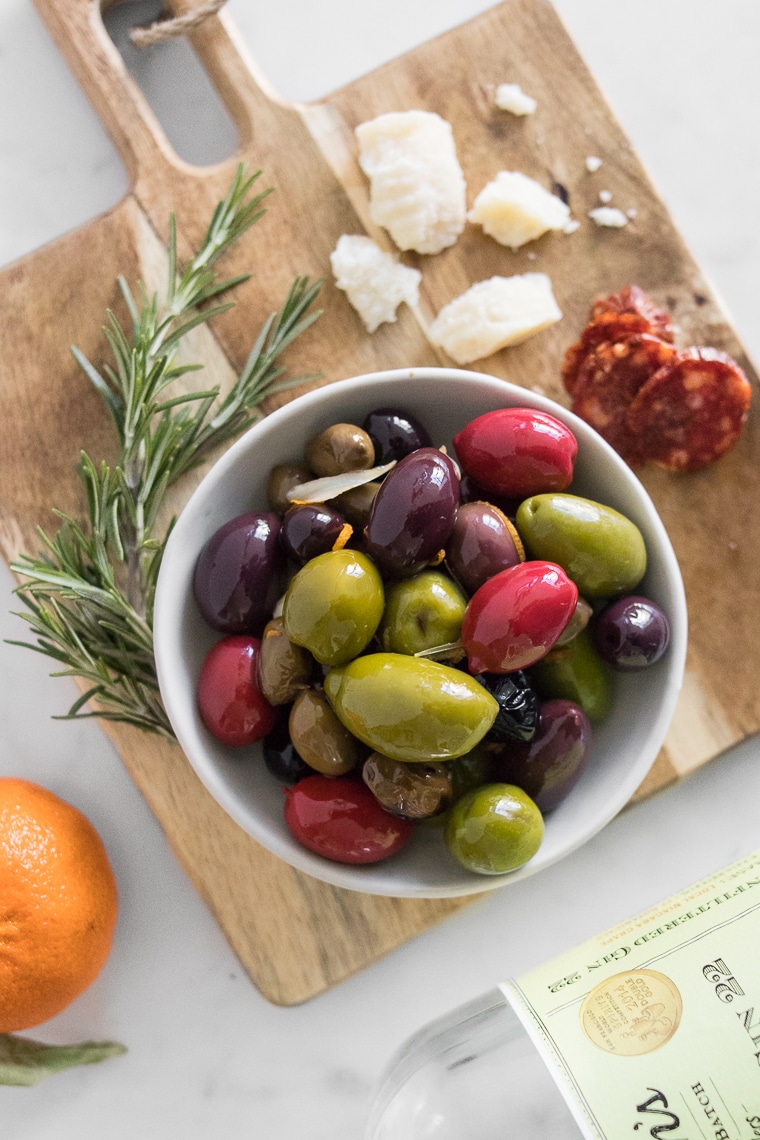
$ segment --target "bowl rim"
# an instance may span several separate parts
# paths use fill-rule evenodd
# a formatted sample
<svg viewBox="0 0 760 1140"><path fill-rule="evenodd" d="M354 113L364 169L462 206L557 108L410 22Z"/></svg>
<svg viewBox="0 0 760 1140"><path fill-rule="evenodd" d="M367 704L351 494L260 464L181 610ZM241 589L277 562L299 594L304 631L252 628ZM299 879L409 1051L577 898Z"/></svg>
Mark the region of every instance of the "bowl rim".
<svg viewBox="0 0 760 1140"><path fill-rule="evenodd" d="M293 868L332 885L369 894L397 897L432 898L462 897L500 888L536 873L581 847L602 829L625 807L653 764L670 726L683 680L686 657L688 626L685 592L678 562L667 531L644 485L613 448L585 422L551 398L484 372L432 366L374 371L332 381L309 390L263 417L222 453L196 487L182 509L166 545L157 582L154 607L154 651L160 692L177 740L193 770L218 804L251 838ZM251 828L251 818L223 778L213 759L199 746L198 736L182 707L187 704L184 686L178 683L182 602L172 584L185 560L181 548L208 499L264 433L276 432L278 426L304 410L380 383L392 384L424 379L445 384L479 383L505 395L505 406L515 406L514 399L561 419L580 441L591 442L617 470L637 498L656 539L665 574L674 595L668 615L671 627L665 692L654 717L646 725L639 762L628 769L608 810L598 815L590 827L580 830L576 839L552 857L541 858L541 851L526 865L504 875L482 876L459 869L464 876L451 886L439 884L424 886L393 881L391 870L397 859L388 860L390 882L371 880L364 867L332 862L302 847L295 839Z"/></svg>

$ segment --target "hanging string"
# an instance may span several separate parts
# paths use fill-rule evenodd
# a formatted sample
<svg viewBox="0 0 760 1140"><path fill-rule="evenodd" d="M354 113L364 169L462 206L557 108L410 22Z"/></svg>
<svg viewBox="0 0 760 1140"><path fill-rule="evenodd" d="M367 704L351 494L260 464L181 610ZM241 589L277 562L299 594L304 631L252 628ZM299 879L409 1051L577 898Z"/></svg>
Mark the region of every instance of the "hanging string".
<svg viewBox="0 0 760 1140"><path fill-rule="evenodd" d="M146 27L136 27L130 30L130 39L137 48L145 48L187 34L221 9L226 0L206 0L190 12L176 17L161 19Z"/></svg>

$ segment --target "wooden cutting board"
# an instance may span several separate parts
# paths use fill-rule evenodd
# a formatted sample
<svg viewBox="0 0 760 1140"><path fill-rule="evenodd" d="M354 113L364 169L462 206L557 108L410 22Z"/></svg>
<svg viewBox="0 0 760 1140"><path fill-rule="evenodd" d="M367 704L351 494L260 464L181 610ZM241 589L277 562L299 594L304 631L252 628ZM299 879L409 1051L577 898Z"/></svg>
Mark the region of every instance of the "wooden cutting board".
<svg viewBox="0 0 760 1140"><path fill-rule="evenodd" d="M202 171L177 159L104 29L97 0L36 0L39 10L120 151L132 188L116 208L0 272L3 421L0 425L0 547L6 560L39 549L34 527L55 528L51 507L80 514L81 492L74 468L82 446L96 459L112 457L115 445L106 413L68 351L74 343L96 362L105 355L100 330L106 308L121 310L116 275L156 287L162 278L169 212L176 211L182 252L195 248L240 158L278 189L266 218L247 234L223 267L230 273L253 271L252 279L238 290L238 306L195 337L191 352L207 366L206 380L226 381L242 365L261 320L279 306L294 275L328 276L321 298L324 315L288 356L294 373L322 370L325 382L374 369L451 363L429 345L425 329L439 307L478 279L534 269L549 273L565 318L548 332L478 363L486 371L567 402L558 376L562 352L580 331L592 298L635 281L671 310L686 344L708 343L729 351L758 383L737 337L547 0L506 0L469 23L407 54L312 106L288 104L268 88L223 12L192 33L192 43L240 131L239 155ZM199 782L179 749L118 725L110 731L124 762L256 986L273 1003L294 1004L323 991L458 909L468 900L397 900L338 890L295 872L259 847L225 816ZM387 246L368 219L366 182L356 163L354 125L387 110L435 110L452 123L471 198L501 168L521 170L549 186L560 182L582 227L573 236L551 235L512 254L469 226L455 246L434 258L406 258L423 271L421 306L370 337L329 279L329 255L341 232L367 232ZM737 448L716 466L686 477L649 469L642 476L668 528L683 569L691 618L690 648L683 694L668 741L638 796L649 794L703 764L760 727L760 644L749 619L760 594L760 531L753 510L760 491L758 417L753 415ZM604 159L604 185L622 208L636 208L636 219L623 230L603 230L585 219L601 185L584 168L589 153ZM535 116L519 119L493 108L494 86L508 79L539 99Z"/></svg>

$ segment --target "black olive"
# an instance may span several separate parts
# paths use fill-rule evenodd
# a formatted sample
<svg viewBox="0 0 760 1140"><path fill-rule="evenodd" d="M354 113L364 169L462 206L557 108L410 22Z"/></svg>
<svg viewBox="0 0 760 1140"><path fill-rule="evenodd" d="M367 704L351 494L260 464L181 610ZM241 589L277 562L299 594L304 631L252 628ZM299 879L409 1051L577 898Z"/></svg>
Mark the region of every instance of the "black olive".
<svg viewBox="0 0 760 1140"><path fill-rule="evenodd" d="M532 740L537 728L539 709L539 699L523 671L508 674L482 673L475 678L491 693L499 705L499 712L485 739L499 742Z"/></svg>

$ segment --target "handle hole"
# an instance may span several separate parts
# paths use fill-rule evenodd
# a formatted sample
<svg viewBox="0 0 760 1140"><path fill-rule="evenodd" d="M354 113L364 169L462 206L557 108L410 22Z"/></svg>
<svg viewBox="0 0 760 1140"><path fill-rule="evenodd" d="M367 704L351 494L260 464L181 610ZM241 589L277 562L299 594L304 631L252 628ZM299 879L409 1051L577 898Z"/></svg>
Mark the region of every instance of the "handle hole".
<svg viewBox="0 0 760 1140"><path fill-rule="evenodd" d="M142 49L136 48L128 35L133 26L151 24L163 14L161 0L130 0L114 4L103 15L104 25L112 41L120 53L129 73L145 97L175 152L185 162L202 167L222 162L236 153L239 140L236 126L189 41L183 37Z"/></svg>

